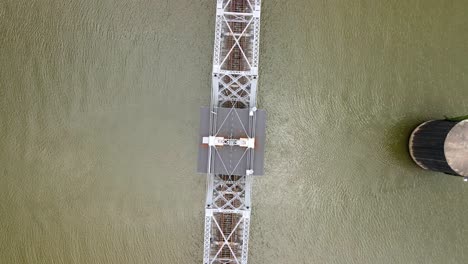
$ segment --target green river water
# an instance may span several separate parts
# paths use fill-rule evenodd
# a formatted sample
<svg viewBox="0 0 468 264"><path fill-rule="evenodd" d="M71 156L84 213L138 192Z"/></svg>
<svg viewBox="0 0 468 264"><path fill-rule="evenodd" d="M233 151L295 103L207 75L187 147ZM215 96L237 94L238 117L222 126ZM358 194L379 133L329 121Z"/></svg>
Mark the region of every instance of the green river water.
<svg viewBox="0 0 468 264"><path fill-rule="evenodd" d="M215 7L215 0L113 0L0 0L0 263L81 264L153 263L157 264L202 263L205 177L196 174L199 107L209 104ZM468 186L459 178L421 170L409 158L406 145L410 131L424 120L468 114L468 2L461 0L301 0L293 1L263 0L258 105L268 112L265 176L254 181L249 263L256 264L324 263L337 264L417 263L468 264Z"/></svg>

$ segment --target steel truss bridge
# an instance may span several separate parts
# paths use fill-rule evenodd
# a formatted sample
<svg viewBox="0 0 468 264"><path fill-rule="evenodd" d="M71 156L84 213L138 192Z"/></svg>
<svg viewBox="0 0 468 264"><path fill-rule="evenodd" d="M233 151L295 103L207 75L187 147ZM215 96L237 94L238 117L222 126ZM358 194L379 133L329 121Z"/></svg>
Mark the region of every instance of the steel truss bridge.
<svg viewBox="0 0 468 264"><path fill-rule="evenodd" d="M217 0L214 48L213 59L211 106L202 111L201 131L198 171L207 175L207 189L205 209L203 264L246 264L248 259L248 251L251 209L251 193L253 177L263 174L263 160L265 125L265 112L256 108L256 99L258 75L260 23L261 0Z"/></svg>

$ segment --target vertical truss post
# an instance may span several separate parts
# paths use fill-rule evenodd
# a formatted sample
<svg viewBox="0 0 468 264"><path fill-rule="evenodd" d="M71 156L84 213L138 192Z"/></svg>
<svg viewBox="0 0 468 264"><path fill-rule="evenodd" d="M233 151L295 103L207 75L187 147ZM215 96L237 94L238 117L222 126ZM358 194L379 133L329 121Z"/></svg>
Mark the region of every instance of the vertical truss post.
<svg viewBox="0 0 468 264"><path fill-rule="evenodd" d="M243 229L243 233L244 239L243 237L244 244L243 242L242 248L241 263L243 264L247 264L248 256L248 248L250 223L250 211L244 215Z"/></svg>
<svg viewBox="0 0 468 264"><path fill-rule="evenodd" d="M211 233L212 211L206 208L205 212L205 216L204 235L204 249L203 264L207 264L210 263L210 259L211 241Z"/></svg>

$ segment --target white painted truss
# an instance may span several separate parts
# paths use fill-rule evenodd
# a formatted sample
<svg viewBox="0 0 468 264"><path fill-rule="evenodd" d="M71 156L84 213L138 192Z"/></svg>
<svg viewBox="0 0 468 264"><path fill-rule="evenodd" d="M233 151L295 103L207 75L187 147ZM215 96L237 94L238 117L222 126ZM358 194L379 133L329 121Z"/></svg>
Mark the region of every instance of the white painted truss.
<svg viewBox="0 0 468 264"><path fill-rule="evenodd" d="M212 105L217 106L228 107L235 103L241 108L256 106L255 100L258 72L259 44L260 22L260 1L250 0L217 0L216 25L213 60Z"/></svg>
<svg viewBox="0 0 468 264"><path fill-rule="evenodd" d="M260 19L261 0L217 0L215 37L214 46L211 108L210 129L212 138L216 135L215 115L218 107L235 108L247 108L254 112L256 111L256 94L258 74ZM251 206L250 198L252 181L252 175L233 175L228 171L224 174L214 174L212 168L213 157L217 152L215 142L209 146L209 156L208 167L204 235L204 264L246 264L248 257L248 248ZM246 133L254 139L255 133L253 126L249 126ZM249 147L246 151L249 163L253 158L253 153Z"/></svg>

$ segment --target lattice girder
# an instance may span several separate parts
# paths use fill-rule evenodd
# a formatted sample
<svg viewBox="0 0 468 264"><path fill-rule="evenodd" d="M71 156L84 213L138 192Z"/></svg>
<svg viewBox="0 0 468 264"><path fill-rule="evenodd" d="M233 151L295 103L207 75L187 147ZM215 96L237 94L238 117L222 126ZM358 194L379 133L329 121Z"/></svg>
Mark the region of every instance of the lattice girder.
<svg viewBox="0 0 468 264"><path fill-rule="evenodd" d="M258 72L260 20L261 0L217 0L213 62L211 106L212 117L216 115L216 108L229 106L236 108L242 108L255 109ZM208 153L208 165L206 207L205 212L204 255L204 264L226 264L230 263L247 264L250 226L252 176L234 175L226 169L226 174L214 174L211 168L216 159L217 151L216 147L210 147ZM212 135L216 135L216 118L210 118L210 130ZM245 152L248 161L254 157L250 150ZM250 126L246 134L253 137L255 133Z"/></svg>

